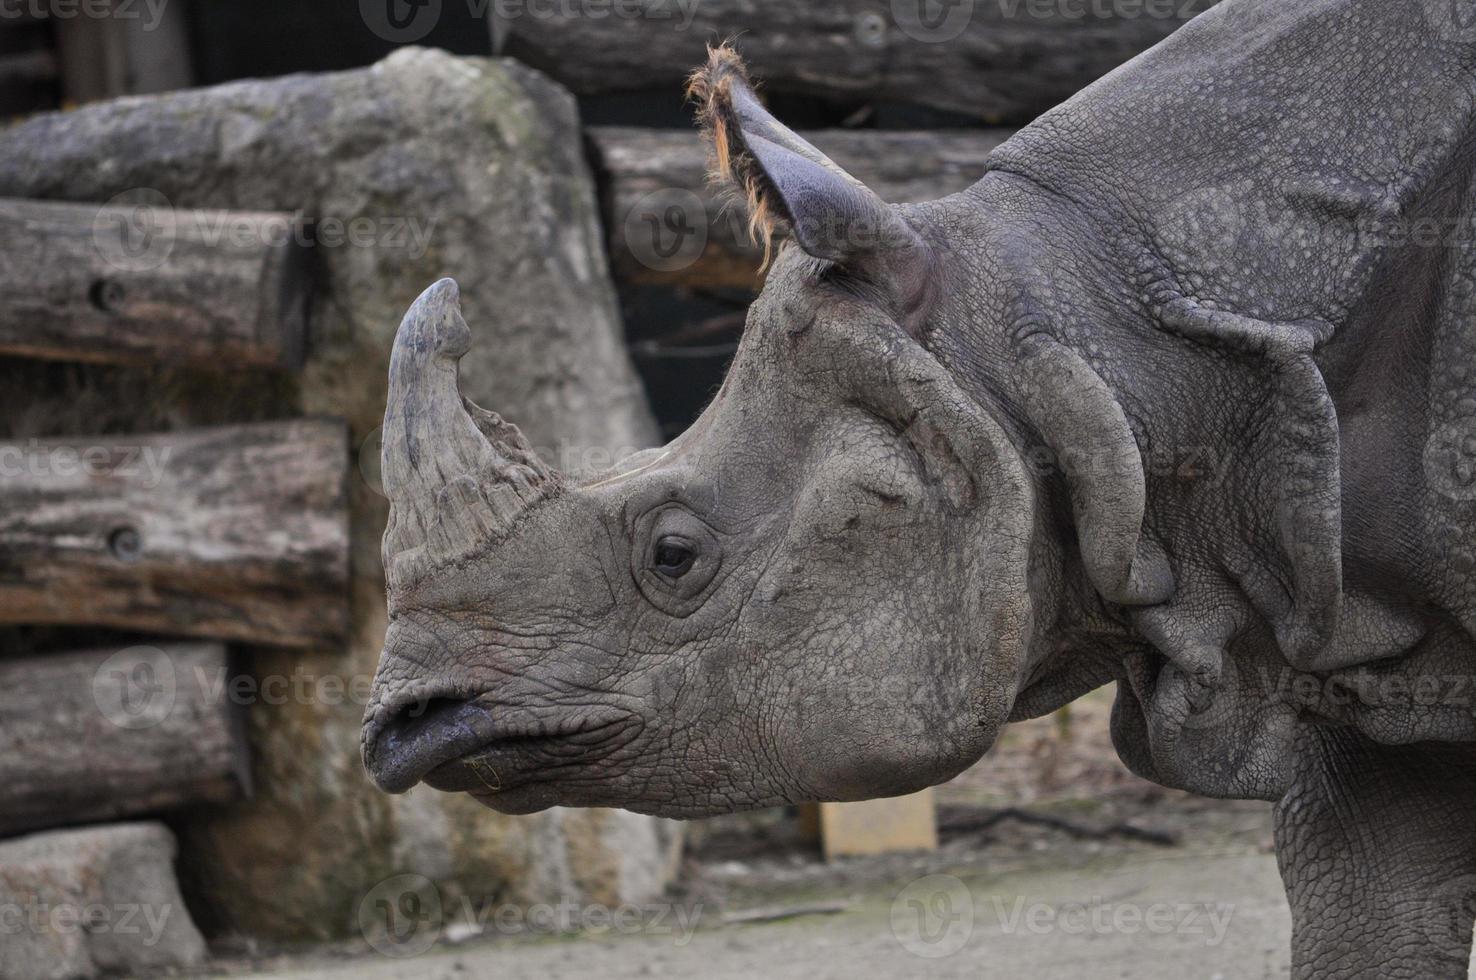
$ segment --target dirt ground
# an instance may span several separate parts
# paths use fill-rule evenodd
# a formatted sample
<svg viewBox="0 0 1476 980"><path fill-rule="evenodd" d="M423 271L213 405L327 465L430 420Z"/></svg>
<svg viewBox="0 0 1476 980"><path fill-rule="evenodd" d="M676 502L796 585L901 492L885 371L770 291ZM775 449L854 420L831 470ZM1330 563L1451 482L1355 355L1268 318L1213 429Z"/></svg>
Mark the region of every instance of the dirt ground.
<svg viewBox="0 0 1476 980"><path fill-rule="evenodd" d="M1142 978L1146 980L1257 980L1287 976L1290 922L1271 847L1269 804L1211 801L1155 787L1124 771L1105 736L1111 692L1100 692L1074 704L1069 713L1012 726L987 758L938 791L940 846L936 852L823 862L793 812L773 811L722 818L695 825L680 883L663 902L617 910L572 907L561 910L443 909L394 943L387 940L278 956L223 955L210 975L248 976L263 980L470 980L474 978L667 977L870 980L916 976L972 978Z"/></svg>

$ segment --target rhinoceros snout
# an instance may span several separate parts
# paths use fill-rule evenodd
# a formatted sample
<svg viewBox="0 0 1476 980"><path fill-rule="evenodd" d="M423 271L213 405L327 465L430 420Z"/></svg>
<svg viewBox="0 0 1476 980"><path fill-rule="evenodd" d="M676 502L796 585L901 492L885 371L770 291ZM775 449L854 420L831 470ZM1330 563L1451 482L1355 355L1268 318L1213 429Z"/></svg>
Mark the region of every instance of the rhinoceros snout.
<svg viewBox="0 0 1476 980"><path fill-rule="evenodd" d="M385 792L400 793L407 791L439 767L466 757L496 738L491 713L487 707L472 701L437 698L388 707L366 720L363 736L363 755L366 768L376 784Z"/></svg>

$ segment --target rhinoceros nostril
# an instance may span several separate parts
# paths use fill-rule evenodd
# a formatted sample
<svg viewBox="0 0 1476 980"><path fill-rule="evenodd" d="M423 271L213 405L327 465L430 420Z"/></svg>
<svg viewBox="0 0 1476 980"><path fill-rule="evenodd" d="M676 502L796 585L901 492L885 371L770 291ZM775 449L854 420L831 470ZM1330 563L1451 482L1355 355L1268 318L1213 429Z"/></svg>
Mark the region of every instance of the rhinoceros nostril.
<svg viewBox="0 0 1476 980"><path fill-rule="evenodd" d="M458 699L432 698L407 703L392 709L388 717L374 723L367 735L364 747L364 760L371 777L385 792L406 792L436 767L468 754L495 737L491 712L485 705Z"/></svg>

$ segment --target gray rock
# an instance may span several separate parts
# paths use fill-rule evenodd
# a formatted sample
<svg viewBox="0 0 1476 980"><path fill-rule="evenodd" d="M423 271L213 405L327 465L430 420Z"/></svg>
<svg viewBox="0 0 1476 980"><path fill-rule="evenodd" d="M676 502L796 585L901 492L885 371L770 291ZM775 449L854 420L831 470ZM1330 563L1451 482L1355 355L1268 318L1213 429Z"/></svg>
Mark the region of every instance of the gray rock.
<svg viewBox="0 0 1476 980"><path fill-rule="evenodd" d="M174 874L175 838L164 826L153 823L133 823L37 834L0 843L0 975L10 980L53 980L196 966L205 958L205 945L182 901Z"/></svg>

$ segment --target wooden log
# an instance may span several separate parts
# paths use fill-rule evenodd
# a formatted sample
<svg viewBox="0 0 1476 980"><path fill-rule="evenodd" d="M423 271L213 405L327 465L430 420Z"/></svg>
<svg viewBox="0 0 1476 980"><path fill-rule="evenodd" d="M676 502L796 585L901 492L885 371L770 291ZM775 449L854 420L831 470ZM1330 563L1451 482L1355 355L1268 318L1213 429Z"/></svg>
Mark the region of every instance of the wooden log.
<svg viewBox="0 0 1476 980"><path fill-rule="evenodd" d="M51 52L43 49L27 51L0 55L0 87L6 88L56 80L57 71L55 55Z"/></svg>
<svg viewBox="0 0 1476 980"><path fill-rule="evenodd" d="M152 94L187 88L195 84L190 45L190 27L183 3L158 3L151 7L144 3L141 16L123 17L127 63L127 94ZM127 12L134 13L140 10L136 2Z"/></svg>
<svg viewBox="0 0 1476 980"><path fill-rule="evenodd" d="M88 624L290 646L338 645L347 631L348 526L346 481L349 457L345 427L335 422L303 420L149 435L0 443L0 623Z"/></svg>
<svg viewBox="0 0 1476 980"><path fill-rule="evenodd" d="M39 49L0 54L0 122L6 117L53 107L56 70L55 57L49 50Z"/></svg>
<svg viewBox="0 0 1476 980"><path fill-rule="evenodd" d="M77 16L55 19L55 31L61 65L63 96L66 101L75 104L120 97L128 92L127 44L119 23L106 17Z"/></svg>
<svg viewBox="0 0 1476 980"><path fill-rule="evenodd" d="M1165 37L1216 0L900 0L767 0L759 5L749 0L612 0L608 16L589 16L586 4L529 3L525 11L510 3L494 29L506 35L506 53L522 58L582 95L641 90L677 93L687 73L705 60L705 46L730 37L769 91L814 94L852 102L886 100L920 104L961 113L992 123L1024 123Z"/></svg>
<svg viewBox="0 0 1476 980"><path fill-rule="evenodd" d="M0 124L7 117L54 108L59 102L59 69L48 23L43 19L34 18L23 4L22 9L10 12L20 16L0 16ZM0 0L0 10L4 9L5 0Z"/></svg>
<svg viewBox="0 0 1476 980"><path fill-rule="evenodd" d="M195 803L230 803L250 794L250 771L241 706L230 702L227 651L217 643L199 643L0 658L0 835L164 811Z"/></svg>
<svg viewBox="0 0 1476 980"><path fill-rule="evenodd" d="M0 198L0 304L0 353L54 359L125 363L190 362L228 368L249 365L295 368L301 365L308 283L307 248L292 215L174 209L158 192L144 192L129 206L98 206Z"/></svg>
<svg viewBox="0 0 1476 980"><path fill-rule="evenodd" d="M762 256L749 239L742 210L725 206L725 196L706 182L706 150L694 132L594 126L587 131L601 190L613 272L627 281L713 288L755 288ZM967 188L982 176L989 153L1014 131L997 128L981 130L949 130L910 132L825 130L802 135L891 203L912 203L940 198Z"/></svg>
<svg viewBox="0 0 1476 980"><path fill-rule="evenodd" d="M64 14L59 10L52 17L60 56L64 97L70 103L83 103L134 94L148 94L188 87L192 81L187 25L180 3L147 4L128 0L87 0L88 9Z"/></svg>

